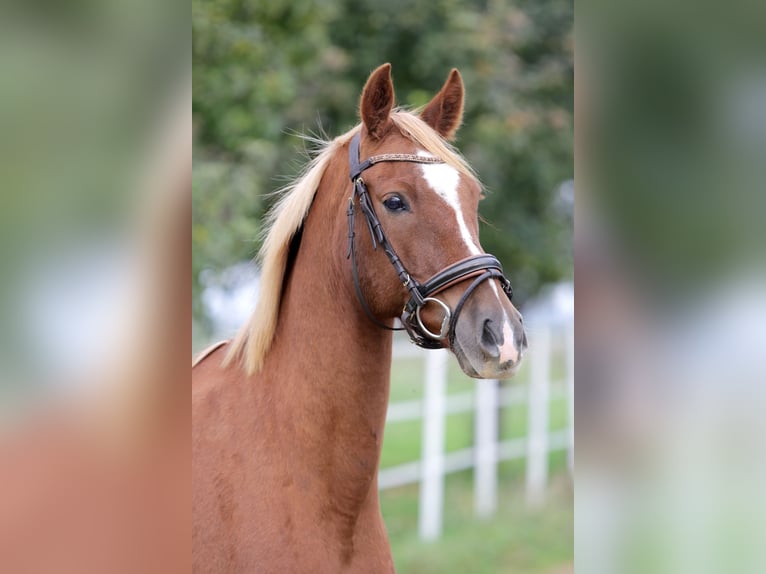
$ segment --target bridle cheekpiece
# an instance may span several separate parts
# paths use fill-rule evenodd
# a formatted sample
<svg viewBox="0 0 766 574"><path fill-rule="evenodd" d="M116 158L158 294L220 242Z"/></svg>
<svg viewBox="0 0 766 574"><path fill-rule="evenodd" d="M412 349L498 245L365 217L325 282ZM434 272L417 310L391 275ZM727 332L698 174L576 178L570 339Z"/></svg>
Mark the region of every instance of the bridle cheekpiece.
<svg viewBox="0 0 766 574"><path fill-rule="evenodd" d="M421 347L432 349L441 348L445 339L451 346L454 342L456 325L460 312L471 293L484 281L493 278L498 279L508 298L513 297L510 282L504 275L501 264L495 257L489 254L474 255L450 265L421 284L406 269L385 234L373 207L372 201L362 175L365 170L378 163L387 162L404 162L426 164L440 164L445 162L437 157L396 153L373 156L360 163L359 159L360 133L356 132L350 143L349 152L350 178L353 185L347 211L349 229L347 258L351 258L355 289L359 300L366 314L376 325L389 330L396 330L377 319L370 310L362 293L359 281L354 240L355 201L357 199L371 236L373 248L377 249L378 244L382 247L404 287L408 289L410 297L405 305L400 319L412 342ZM469 279L474 279L462 295L454 310L434 296L452 286ZM431 332L421 320L421 310L429 304L439 305L444 313L438 334Z"/></svg>

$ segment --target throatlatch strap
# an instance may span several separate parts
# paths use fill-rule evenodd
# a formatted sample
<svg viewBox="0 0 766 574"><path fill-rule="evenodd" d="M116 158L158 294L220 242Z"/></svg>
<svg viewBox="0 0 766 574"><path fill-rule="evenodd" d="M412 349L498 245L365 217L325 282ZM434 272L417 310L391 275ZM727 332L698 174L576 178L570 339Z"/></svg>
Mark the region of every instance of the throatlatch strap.
<svg viewBox="0 0 766 574"><path fill-rule="evenodd" d="M370 320L379 327L388 330L396 331L403 330L402 328L395 328L388 325L377 319L369 308L360 287L356 257L354 240L355 234L354 225L355 219L354 196L352 196L349 201L347 213L349 228L349 232L348 236L349 240L347 259L351 257L352 263L352 269L355 291L365 313Z"/></svg>

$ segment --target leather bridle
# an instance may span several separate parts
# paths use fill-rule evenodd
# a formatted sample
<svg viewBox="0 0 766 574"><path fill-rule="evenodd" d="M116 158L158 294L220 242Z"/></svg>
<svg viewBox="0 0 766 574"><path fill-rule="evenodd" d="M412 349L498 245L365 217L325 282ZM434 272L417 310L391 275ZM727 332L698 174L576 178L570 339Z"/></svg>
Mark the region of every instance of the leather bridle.
<svg viewBox="0 0 766 574"><path fill-rule="evenodd" d="M413 343L423 348L434 349L442 347L445 339L453 346L458 317L467 299L481 283L492 278L498 279L506 295L511 299L512 291L510 281L504 276L501 264L495 257L489 254L474 255L450 265L421 284L406 269L388 239L375 212L367 187L360 174L377 163L388 162L405 162L425 164L445 163L440 158L410 154L384 154L370 157L363 162L359 160L360 135L358 131L350 142L349 154L350 178L354 187L349 200L347 212L349 229L347 258L351 258L354 284L358 298L367 316L378 326L390 330L402 330L390 327L376 318L369 308L360 288L354 240L355 200L357 200L368 227L374 250L380 244L394 268L403 286L408 289L410 297L404 307L400 321ZM421 310L430 303L440 306L444 312L439 332L434 334L424 324L421 318ZM454 310L434 296L452 286L470 279L474 279L463 293Z"/></svg>

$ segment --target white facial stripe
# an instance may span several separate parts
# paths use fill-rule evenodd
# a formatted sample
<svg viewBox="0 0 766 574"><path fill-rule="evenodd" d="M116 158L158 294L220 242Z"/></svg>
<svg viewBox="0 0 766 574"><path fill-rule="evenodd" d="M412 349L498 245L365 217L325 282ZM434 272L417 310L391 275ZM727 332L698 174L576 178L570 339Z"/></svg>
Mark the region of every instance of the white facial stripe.
<svg viewBox="0 0 766 574"><path fill-rule="evenodd" d="M503 301L500 296L496 283L494 280L490 279L488 282L493 291L501 306L502 309L502 305ZM503 309L504 317L505 321L508 322L508 318L506 312L505 314L505 309Z"/></svg>
<svg viewBox="0 0 766 574"><path fill-rule="evenodd" d="M470 253L475 256L481 253L480 249L471 236L461 208L457 191L459 182L459 172L454 168L446 164L421 164L422 173L429 186L454 210L461 236ZM433 157L425 152L418 152L419 155Z"/></svg>
<svg viewBox="0 0 766 574"><path fill-rule="evenodd" d="M519 358L519 349L516 347L513 327L505 309L503 307L503 344L499 350L500 354L499 361L501 364L510 360L517 361ZM489 280L488 282L498 300L501 307L503 302L496 284L495 280Z"/></svg>
<svg viewBox="0 0 766 574"><path fill-rule="evenodd" d="M499 362L502 364L510 360L516 362L519 358L519 349L515 346L513 330L506 316L503 327L503 337L504 341L499 350Z"/></svg>

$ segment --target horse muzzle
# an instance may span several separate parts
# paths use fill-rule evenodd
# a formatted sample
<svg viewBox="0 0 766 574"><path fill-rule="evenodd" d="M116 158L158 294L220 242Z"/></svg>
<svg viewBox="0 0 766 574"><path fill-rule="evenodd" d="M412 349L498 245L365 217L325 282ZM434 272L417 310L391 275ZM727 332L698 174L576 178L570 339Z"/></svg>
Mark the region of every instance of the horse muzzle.
<svg viewBox="0 0 766 574"><path fill-rule="evenodd" d="M527 347L527 339L520 313L512 306L510 308L495 306L488 308L481 305L471 305L456 326L452 349L462 369L468 376L476 378L503 379L513 376L517 371Z"/></svg>

